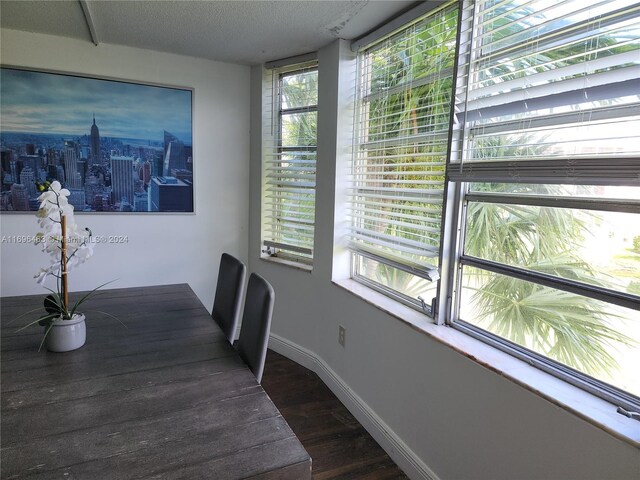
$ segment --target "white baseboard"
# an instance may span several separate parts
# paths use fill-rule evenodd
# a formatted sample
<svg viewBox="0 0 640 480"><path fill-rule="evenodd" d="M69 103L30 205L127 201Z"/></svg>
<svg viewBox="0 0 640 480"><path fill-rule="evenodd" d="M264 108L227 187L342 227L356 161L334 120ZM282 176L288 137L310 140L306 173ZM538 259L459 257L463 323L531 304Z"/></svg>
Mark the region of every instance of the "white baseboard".
<svg viewBox="0 0 640 480"><path fill-rule="evenodd" d="M309 350L275 334L270 334L269 348L289 358L317 374L321 379L364 427L411 480L439 480L437 476L385 423L329 366L324 360Z"/></svg>

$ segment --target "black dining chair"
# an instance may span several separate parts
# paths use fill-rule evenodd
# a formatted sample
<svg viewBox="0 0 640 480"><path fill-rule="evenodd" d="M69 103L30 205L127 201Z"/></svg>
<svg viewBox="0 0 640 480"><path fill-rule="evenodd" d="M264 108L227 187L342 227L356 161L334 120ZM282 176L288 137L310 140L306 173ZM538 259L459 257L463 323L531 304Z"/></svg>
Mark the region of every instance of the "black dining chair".
<svg viewBox="0 0 640 480"><path fill-rule="evenodd" d="M246 275L246 267L241 261L226 253L222 253L212 313L212 317L221 328L226 336L229 342L233 344L240 314L242 297Z"/></svg>
<svg viewBox="0 0 640 480"><path fill-rule="evenodd" d="M236 347L241 357L253 372L258 382L260 384L264 368L275 296L272 286L264 278L252 272L249 279L246 296L240 334Z"/></svg>

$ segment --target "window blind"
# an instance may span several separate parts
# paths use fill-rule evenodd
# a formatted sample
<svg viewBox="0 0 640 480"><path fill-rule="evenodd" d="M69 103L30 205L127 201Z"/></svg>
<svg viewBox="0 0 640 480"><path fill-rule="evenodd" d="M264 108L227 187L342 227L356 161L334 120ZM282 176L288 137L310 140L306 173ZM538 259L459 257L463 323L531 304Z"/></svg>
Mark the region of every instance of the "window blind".
<svg viewBox="0 0 640 480"><path fill-rule="evenodd" d="M317 148L317 92L318 78L317 61L268 70L266 69L263 80L264 91L263 126L263 187L262 210L262 241L265 253L308 263L312 262L315 222L316 152Z"/></svg>
<svg viewBox="0 0 640 480"><path fill-rule="evenodd" d="M450 2L414 21L404 29L360 51L358 57L358 92L350 199L351 231L349 247L354 253L432 281L437 279L439 257L445 169L448 145L455 52L457 13L457 2Z"/></svg>
<svg viewBox="0 0 640 480"><path fill-rule="evenodd" d="M461 61L468 60L469 67L463 72L466 89L457 99L456 125L464 131L464 145L456 142L456 147L464 149L462 165L452 168L450 178L457 180L486 180L519 182L640 184L640 145L637 141L640 121L640 3L626 0L584 2L580 0L554 1L549 0L513 1L481 0L467 3L466 18L473 18L474 41L461 44Z"/></svg>

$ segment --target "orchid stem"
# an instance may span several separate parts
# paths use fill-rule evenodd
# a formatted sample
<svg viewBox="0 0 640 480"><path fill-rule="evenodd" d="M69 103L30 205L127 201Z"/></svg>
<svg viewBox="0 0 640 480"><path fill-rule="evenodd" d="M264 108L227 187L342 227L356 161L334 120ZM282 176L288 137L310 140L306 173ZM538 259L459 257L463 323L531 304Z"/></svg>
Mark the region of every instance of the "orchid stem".
<svg viewBox="0 0 640 480"><path fill-rule="evenodd" d="M61 262L62 290L63 296L63 312L67 312L68 298L67 269L66 260L66 216L61 215L61 226L62 238L61 245L62 243Z"/></svg>

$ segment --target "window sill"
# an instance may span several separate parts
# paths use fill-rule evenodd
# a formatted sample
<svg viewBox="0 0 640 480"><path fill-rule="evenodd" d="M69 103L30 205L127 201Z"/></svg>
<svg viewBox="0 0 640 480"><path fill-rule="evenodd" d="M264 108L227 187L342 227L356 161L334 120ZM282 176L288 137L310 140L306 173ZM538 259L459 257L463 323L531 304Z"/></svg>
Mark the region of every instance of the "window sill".
<svg viewBox="0 0 640 480"><path fill-rule="evenodd" d="M415 330L449 347L473 361L588 422L636 448L640 448L640 421L626 417L616 412L616 406L538 369L510 355L450 327L436 325L430 318L351 279L333 280L334 284L348 291L368 303L405 323Z"/></svg>
<svg viewBox="0 0 640 480"><path fill-rule="evenodd" d="M313 266L291 260L275 257L267 255L261 255L261 260L268 262L282 265L286 266L310 273L313 269Z"/></svg>

